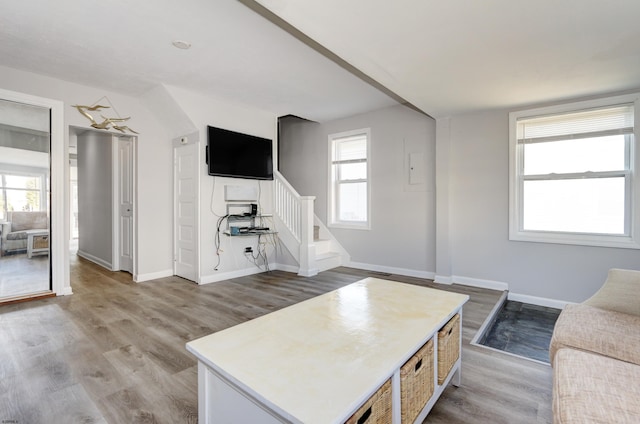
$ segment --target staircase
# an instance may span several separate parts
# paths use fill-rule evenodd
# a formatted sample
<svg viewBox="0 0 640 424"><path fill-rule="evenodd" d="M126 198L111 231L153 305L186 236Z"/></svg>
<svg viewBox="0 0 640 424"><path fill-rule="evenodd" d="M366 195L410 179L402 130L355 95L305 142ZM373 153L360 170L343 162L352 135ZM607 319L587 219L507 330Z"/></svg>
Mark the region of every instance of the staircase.
<svg viewBox="0 0 640 424"><path fill-rule="evenodd" d="M321 226L317 225L314 225L314 237L315 251L316 267L321 271L326 270L340 266L343 264L343 258L344 254L339 251L340 249L333 246L338 243L330 238L320 238L319 231ZM313 217L317 220L317 217Z"/></svg>
<svg viewBox="0 0 640 424"><path fill-rule="evenodd" d="M314 214L314 196L300 196L279 172L274 171L274 221L280 240L299 264L298 276L313 276L319 272L339 266L350 260L348 253L333 236L323 223Z"/></svg>

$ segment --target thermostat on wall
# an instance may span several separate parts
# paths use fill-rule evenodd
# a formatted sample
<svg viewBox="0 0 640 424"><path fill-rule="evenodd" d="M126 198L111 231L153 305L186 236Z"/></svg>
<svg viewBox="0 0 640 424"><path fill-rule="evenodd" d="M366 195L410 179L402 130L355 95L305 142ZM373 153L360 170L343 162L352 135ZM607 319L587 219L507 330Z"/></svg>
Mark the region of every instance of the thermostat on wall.
<svg viewBox="0 0 640 424"><path fill-rule="evenodd" d="M254 202L258 200L258 190L256 186L246 185L225 185L225 201L247 201Z"/></svg>

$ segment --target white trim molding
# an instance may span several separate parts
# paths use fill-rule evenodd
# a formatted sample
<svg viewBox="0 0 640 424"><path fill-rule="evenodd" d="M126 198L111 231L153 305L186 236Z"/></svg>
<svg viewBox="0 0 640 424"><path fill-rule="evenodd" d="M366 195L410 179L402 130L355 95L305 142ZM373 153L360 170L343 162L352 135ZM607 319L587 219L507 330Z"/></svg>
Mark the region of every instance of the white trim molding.
<svg viewBox="0 0 640 424"><path fill-rule="evenodd" d="M248 268L229 272L205 275L201 277L198 283L200 285L213 283L231 279L236 278L257 274L265 272L265 270L256 267L252 268ZM277 265L274 263L269 263L269 269L276 269Z"/></svg>
<svg viewBox="0 0 640 424"><path fill-rule="evenodd" d="M574 302L565 301L534 296L514 293L509 292L508 296L508 300L541 306L559 309L564 309L565 306L569 304L573 304Z"/></svg>
<svg viewBox="0 0 640 424"><path fill-rule="evenodd" d="M451 276L449 276L435 275L434 280L435 283L449 285L453 284L453 280Z"/></svg>
<svg viewBox="0 0 640 424"><path fill-rule="evenodd" d="M65 296L72 295L73 293L72 289L69 285L68 287L64 287L61 293L55 293L59 296Z"/></svg>
<svg viewBox="0 0 640 424"><path fill-rule="evenodd" d="M435 272L416 270L402 268L392 267L377 265L350 261L343 266L354 268L371 271L378 272L401 275L405 276L428 279L433 280L435 277Z"/></svg>
<svg viewBox="0 0 640 424"><path fill-rule="evenodd" d="M451 277L453 284L458 284L475 287L503 291L508 289L508 283L496 281L479 279L454 275Z"/></svg>
<svg viewBox="0 0 640 424"><path fill-rule="evenodd" d="M133 274L133 281L137 283L163 278L174 276L173 268L161 271L156 272L141 274Z"/></svg>
<svg viewBox="0 0 640 424"><path fill-rule="evenodd" d="M529 295L514 293L509 291L509 284L505 282L494 281L454 275L450 277L442 276L436 276L436 282L443 282L443 284L458 284L473 287L504 291L508 293L507 298L509 300L530 304L547 307L562 309L568 304L573 303L567 301L533 296Z"/></svg>
<svg viewBox="0 0 640 424"><path fill-rule="evenodd" d="M0 89L0 99L26 104L38 106L50 109L50 123L51 129L50 134L51 144L50 159L51 163L50 176L51 201L50 214L51 224L50 251L52 290L56 295L66 295L71 294L69 266L69 232L68 199L69 163L65 140L64 117L64 103L60 101L7 90Z"/></svg>
<svg viewBox="0 0 640 424"><path fill-rule="evenodd" d="M109 270L110 271L114 271L113 268L112 263L93 255L78 249L77 254L77 256L81 257L96 264Z"/></svg>
<svg viewBox="0 0 640 424"><path fill-rule="evenodd" d="M291 265L276 263L274 269L286 272L295 273L296 275L299 271L299 267L292 265Z"/></svg>

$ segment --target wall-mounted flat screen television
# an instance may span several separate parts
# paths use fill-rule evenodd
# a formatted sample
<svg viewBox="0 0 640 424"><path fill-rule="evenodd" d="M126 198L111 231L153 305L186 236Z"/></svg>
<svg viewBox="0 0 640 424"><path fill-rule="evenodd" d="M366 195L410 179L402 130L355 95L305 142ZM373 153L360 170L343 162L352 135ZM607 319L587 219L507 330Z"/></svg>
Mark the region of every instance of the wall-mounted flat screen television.
<svg viewBox="0 0 640 424"><path fill-rule="evenodd" d="M207 162L209 175L240 178L268 180L273 180L272 140L219 128L208 126Z"/></svg>

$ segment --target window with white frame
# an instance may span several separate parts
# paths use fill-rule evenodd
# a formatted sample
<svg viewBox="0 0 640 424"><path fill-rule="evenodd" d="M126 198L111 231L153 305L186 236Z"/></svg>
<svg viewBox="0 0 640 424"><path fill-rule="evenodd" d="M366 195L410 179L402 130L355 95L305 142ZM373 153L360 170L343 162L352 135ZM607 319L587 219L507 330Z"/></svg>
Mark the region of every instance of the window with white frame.
<svg viewBox="0 0 640 424"><path fill-rule="evenodd" d="M370 132L369 128L353 131L329 135L330 162L329 203L329 225L335 227L361 229L369 229L370 220L369 195L369 154Z"/></svg>
<svg viewBox="0 0 640 424"><path fill-rule="evenodd" d="M0 220L5 220L9 211L40 211L47 210L48 206L47 196L48 190L48 180L45 173L41 174L11 171L7 172L0 171Z"/></svg>
<svg viewBox="0 0 640 424"><path fill-rule="evenodd" d="M638 162L634 133L634 119L637 95L510 113L510 240L548 242L615 247L639 248L637 217L633 206L638 199L638 182L634 171Z"/></svg>

